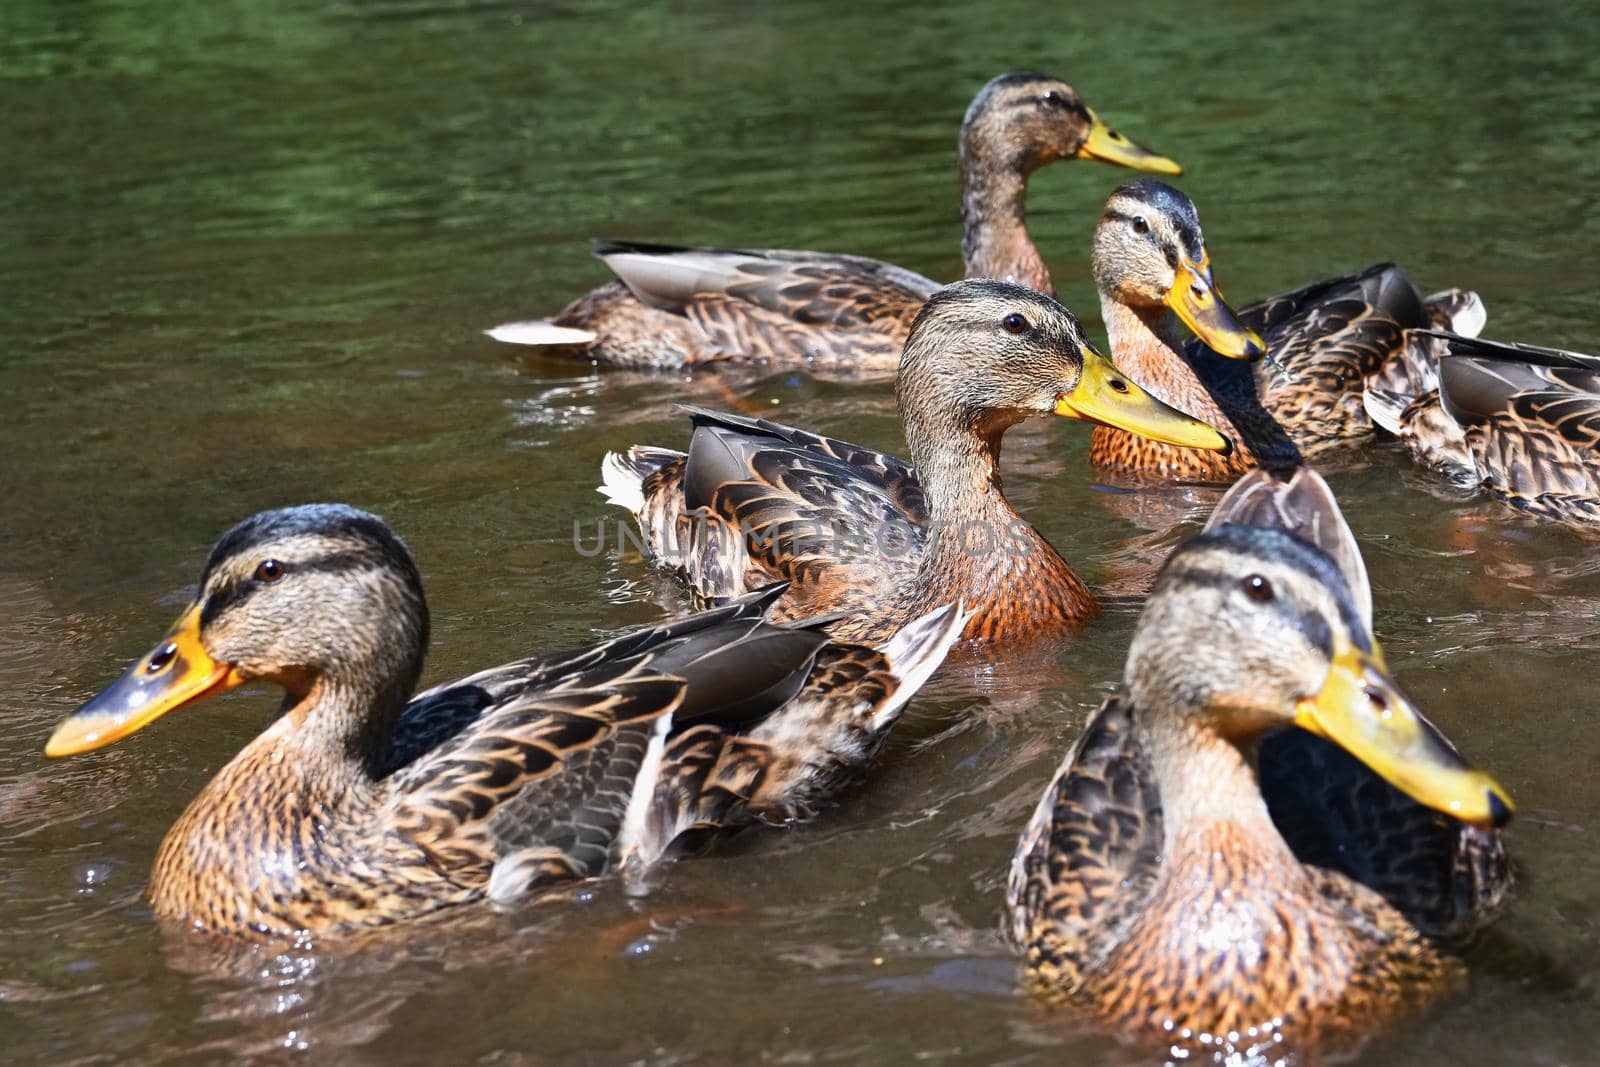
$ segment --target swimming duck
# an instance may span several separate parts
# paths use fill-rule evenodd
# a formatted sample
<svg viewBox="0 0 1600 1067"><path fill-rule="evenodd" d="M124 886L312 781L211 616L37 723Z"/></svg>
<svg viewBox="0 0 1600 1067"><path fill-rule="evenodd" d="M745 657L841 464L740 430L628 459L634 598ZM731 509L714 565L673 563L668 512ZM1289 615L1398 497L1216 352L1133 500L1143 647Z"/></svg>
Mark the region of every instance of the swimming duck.
<svg viewBox="0 0 1600 1067"><path fill-rule="evenodd" d="M585 295L548 320L506 324L488 331L492 338L515 343L564 346L591 360L628 367L674 367L722 361L806 362L869 371L893 371L913 317L939 283L894 265L862 257L803 251L694 248L609 241L598 244L594 252L620 278ZM1182 173L1177 164L1137 146L1097 117L1072 86L1048 74L1024 72L999 75L978 91L963 120L959 142L965 276L1006 279L1053 294L1049 272L1025 229L1026 180L1037 168L1061 159L1091 159L1165 175Z"/></svg>
<svg viewBox="0 0 1600 1067"><path fill-rule="evenodd" d="M1474 294L1453 290L1423 299L1406 275L1391 264L1311 285L1235 313L1217 291L1196 208L1187 196L1158 180L1125 182L1111 196L1094 235L1093 267L1114 362L1159 398L1223 429L1241 446L1225 456L1175 448L1106 429L1097 430L1090 455L1096 464L1109 469L1227 482L1260 465L1289 471L1307 454L1371 435L1373 427L1361 400L1366 380L1385 365L1406 358L1409 331L1444 322L1473 332L1483 324L1482 304Z"/></svg>
<svg viewBox="0 0 1600 1067"><path fill-rule="evenodd" d="M1511 816L1511 800L1491 776L1470 768L1394 683L1340 562L1291 532L1226 520L1250 516L1243 507L1177 548L1164 567L1134 632L1122 685L1091 719L1041 801L1020 843L1007 886L1011 937L1026 955L1031 980L1042 993L1083 1003L1124 1034L1184 1051L1250 1059L1353 1039L1443 990L1460 966L1433 936L1462 932L1497 903L1498 886L1473 888L1471 873L1440 869L1437 854L1472 860L1463 826L1490 835ZM1305 767L1281 761L1311 748L1270 749L1284 735L1300 735L1348 759L1328 782L1301 779ZM1311 811L1285 834L1279 808L1297 809L1334 783L1348 790L1326 817ZM1358 768L1387 781L1420 818L1381 826L1385 814L1406 811L1384 794L1373 798ZM1422 889L1477 894L1469 907L1423 899ZM1326 527L1337 514L1322 509L1297 523L1301 532ZM1286 782L1295 788L1275 802L1268 794ZM1352 856L1336 865L1321 860L1343 850ZM1384 862L1424 854L1429 863ZM1307 859L1306 844L1321 844L1319 858Z"/></svg>
<svg viewBox="0 0 1600 1067"><path fill-rule="evenodd" d="M731 596L780 578L792 583L779 617L839 616L831 631L852 640L871 640L924 613L923 605L961 601L974 613L963 636L977 642L1059 634L1093 612L1095 598L1053 547L1014 512L1002 493L999 462L1005 430L1031 416L1058 415L1104 423L1196 448L1226 449L1229 443L1217 431L1153 399L1092 348L1072 312L1037 290L999 281L969 280L940 289L922 307L908 335L895 386L912 462L776 423L697 409L689 452L639 446L605 458L601 493L637 516L648 552L707 598Z"/></svg>
<svg viewBox="0 0 1600 1067"><path fill-rule="evenodd" d="M1462 487L1480 487L1526 513L1561 522L1592 527L1600 520L1600 357L1522 344L1492 342L1432 331L1419 334L1425 344L1413 346L1411 359L1386 368L1369 386L1364 401L1374 421L1397 436L1420 461Z"/></svg>
<svg viewBox="0 0 1600 1067"><path fill-rule="evenodd" d="M942 659L965 619L954 606L928 614L877 648L832 640L816 626L779 627L763 620L783 588L760 591L715 610L631 632L579 650L520 660L412 695L427 644L428 614L418 571L407 548L380 518L344 505L309 505L259 513L225 532L207 559L196 598L154 650L57 727L45 751L56 758L103 747L178 709L255 680L284 689L283 713L217 774L168 832L154 865L148 895L156 915L210 932L259 940L339 934L412 918L484 897L503 905L564 882L648 864L679 842L750 823L804 817L868 764L904 705Z"/></svg>

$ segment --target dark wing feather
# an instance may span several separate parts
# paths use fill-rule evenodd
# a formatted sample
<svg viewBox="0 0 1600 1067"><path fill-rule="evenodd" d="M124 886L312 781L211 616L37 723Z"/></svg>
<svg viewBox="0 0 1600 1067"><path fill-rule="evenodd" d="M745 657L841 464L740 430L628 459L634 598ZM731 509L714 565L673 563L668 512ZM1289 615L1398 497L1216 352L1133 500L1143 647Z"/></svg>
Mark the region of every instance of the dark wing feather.
<svg viewBox="0 0 1600 1067"><path fill-rule="evenodd" d="M1258 365L1255 372L1263 403L1303 444L1368 431L1371 424L1361 401L1364 380L1404 349L1407 329L1428 327L1430 319L1420 293L1403 272L1392 264L1381 264L1354 274L1318 282L1245 309L1240 318L1260 332L1269 347L1270 359Z"/></svg>
<svg viewBox="0 0 1600 1067"><path fill-rule="evenodd" d="M1590 523L1600 520L1600 358L1559 350L1450 337L1438 369L1440 408L1464 432L1481 480L1492 492L1532 512L1567 521Z"/></svg>
<svg viewBox="0 0 1600 1067"><path fill-rule="evenodd" d="M652 809L652 835L682 851L700 849L721 835L754 822L784 823L807 818L826 802L863 775L887 737L889 723L880 723L876 711L895 694L900 684L885 653L860 645L830 644L821 650L791 702L750 730L740 733L699 725L672 738Z"/></svg>
<svg viewBox="0 0 1600 1067"><path fill-rule="evenodd" d="M1137 739L1131 707L1120 693L1108 699L1084 730L1036 811L1013 862L1008 888L1012 938L1027 952L1030 969L1048 986L1073 991L1085 975L1119 939L1127 921L1139 913L1155 882L1162 844L1162 815L1157 786L1147 757Z"/></svg>
<svg viewBox="0 0 1600 1067"><path fill-rule="evenodd" d="M396 754L405 753L436 728L440 708L458 716L460 707L479 704L476 716L425 753L415 756L393 773L387 817L396 835L421 850L446 877L467 884L484 880L507 857L514 857L520 884L504 887L515 896L542 880L598 874L609 863L652 738L663 715L682 711L673 728L688 729L701 722L744 727L777 710L798 692L825 637L814 632L780 630L759 620L784 589L781 585L709 612L619 636L589 649L521 661L424 694L403 712Z"/></svg>
<svg viewBox="0 0 1600 1067"><path fill-rule="evenodd" d="M1425 935L1452 943L1462 943L1492 920L1508 899L1514 877L1500 832L1468 826L1413 801L1334 744L1291 727L1265 738L1260 749L1260 783L1273 820L1298 858L1305 863L1338 872L1378 892Z"/></svg>
<svg viewBox="0 0 1600 1067"><path fill-rule="evenodd" d="M926 540L927 506L914 471L895 457L768 421L691 408L696 429L686 464L674 485L681 486L682 512L676 518L669 552L659 553L706 596L781 580L793 583L780 617L801 618L824 612L859 613L881 605L914 573Z"/></svg>

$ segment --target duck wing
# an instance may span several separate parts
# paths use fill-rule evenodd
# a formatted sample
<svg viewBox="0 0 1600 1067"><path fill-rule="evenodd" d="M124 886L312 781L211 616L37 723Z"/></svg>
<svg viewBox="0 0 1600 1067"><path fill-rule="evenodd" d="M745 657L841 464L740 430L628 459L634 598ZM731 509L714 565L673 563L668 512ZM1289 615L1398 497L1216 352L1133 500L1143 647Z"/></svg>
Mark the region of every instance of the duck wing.
<svg viewBox="0 0 1600 1067"><path fill-rule="evenodd" d="M830 642L820 649L805 682L791 700L747 730L737 733L700 723L672 737L655 797L645 851L670 847L675 853L700 848L720 836L754 822L787 824L807 818L866 773L910 698L942 662L970 616L951 604L905 626L880 648L845 642Z"/></svg>
<svg viewBox="0 0 1600 1067"><path fill-rule="evenodd" d="M1244 309L1240 317L1266 340L1270 356L1254 369L1263 404L1303 443L1341 437L1371 429L1361 398L1365 379L1405 350L1406 330L1430 326L1429 312L1415 284L1394 264L1380 264L1359 272L1317 282Z"/></svg>
<svg viewBox="0 0 1600 1067"><path fill-rule="evenodd" d="M938 284L909 270L868 258L803 251L700 248L613 241L599 242L594 251L643 303L683 315L700 328L718 351L777 361L805 360L895 367L912 319Z"/></svg>
<svg viewBox="0 0 1600 1067"><path fill-rule="evenodd" d="M1030 970L1050 986L1074 990L1085 975L1119 941L1127 922L1141 911L1156 881L1163 837L1160 797L1149 760L1138 740L1130 703L1119 693L1106 700L1075 743L1025 831L1012 864L1007 890L1011 938L1026 952Z"/></svg>
<svg viewBox="0 0 1600 1067"><path fill-rule="evenodd" d="M1273 821L1300 862L1342 874L1377 892L1426 936L1452 944L1462 944L1493 920L1510 898L1515 876L1500 831L1469 826L1418 803L1376 775L1337 745L1292 727L1269 736L1260 746L1259 781Z"/></svg>
<svg viewBox="0 0 1600 1067"><path fill-rule="evenodd" d="M718 609L619 636L590 648L506 665L422 694L402 715L402 731L411 737L436 710L478 701L479 713L449 737L394 772L386 814L391 832L415 850L431 877L443 877L467 889L483 888L496 901L513 901L541 884L594 875L625 859L644 844L665 748L675 733L702 726L730 733L748 730L802 693L828 636L819 629L775 627L762 618L783 591L779 585Z"/></svg>
<svg viewBox="0 0 1600 1067"><path fill-rule="evenodd" d="M1588 522L1600 521L1600 358L1570 351L1444 335L1447 351L1438 364L1438 405L1464 432L1482 480L1492 492L1529 510L1558 518Z"/></svg>
<svg viewBox="0 0 1600 1067"><path fill-rule="evenodd" d="M704 597L724 597L776 581L790 582L790 591L778 617L801 618L827 613L864 614L884 608L914 575L927 541L928 509L915 471L896 457L766 420L690 407L695 430L687 457L666 463L642 480L636 508L651 554L680 573Z"/></svg>

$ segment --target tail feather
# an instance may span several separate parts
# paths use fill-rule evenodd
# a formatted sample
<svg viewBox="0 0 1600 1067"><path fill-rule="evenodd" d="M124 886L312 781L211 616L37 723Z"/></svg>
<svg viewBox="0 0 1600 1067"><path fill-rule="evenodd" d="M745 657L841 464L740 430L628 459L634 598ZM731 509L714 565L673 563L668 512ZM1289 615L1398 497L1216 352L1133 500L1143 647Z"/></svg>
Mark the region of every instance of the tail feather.
<svg viewBox="0 0 1600 1067"><path fill-rule="evenodd" d="M648 476L668 463L683 458L684 454L673 450L648 446L634 446L623 452L608 452L601 463L602 483L596 490L610 502L637 516L644 510L645 502L642 483Z"/></svg>
<svg viewBox="0 0 1600 1067"><path fill-rule="evenodd" d="M501 324L483 332L492 339L505 343L533 346L568 346L589 344L595 341L598 335L591 331L557 325L549 320L529 320Z"/></svg>
<svg viewBox="0 0 1600 1067"><path fill-rule="evenodd" d="M1402 429L1402 414L1413 398L1391 390L1370 387L1363 391L1363 405L1367 413L1374 423L1387 432L1398 437Z"/></svg>
<svg viewBox="0 0 1600 1067"><path fill-rule="evenodd" d="M1480 335L1487 322L1487 315L1484 303L1475 291L1460 289L1450 289L1428 296L1424 302L1429 318L1434 329L1448 331L1465 337L1474 338Z"/></svg>
<svg viewBox="0 0 1600 1067"><path fill-rule="evenodd" d="M913 621L898 631L881 649L888 659L900 683L895 693L876 713L874 728L881 729L896 720L905 706L943 662L951 648L960 636L973 613L957 602L932 611Z"/></svg>

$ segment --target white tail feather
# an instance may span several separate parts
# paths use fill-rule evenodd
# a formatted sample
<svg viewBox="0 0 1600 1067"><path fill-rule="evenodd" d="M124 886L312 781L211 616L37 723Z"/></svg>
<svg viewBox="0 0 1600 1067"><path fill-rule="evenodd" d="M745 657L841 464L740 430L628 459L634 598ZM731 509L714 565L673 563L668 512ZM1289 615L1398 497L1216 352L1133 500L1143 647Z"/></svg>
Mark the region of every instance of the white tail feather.
<svg viewBox="0 0 1600 1067"><path fill-rule="evenodd" d="M492 339L505 343L533 346L563 346L588 344L596 340L597 335L590 331L556 325L548 320L531 320L501 324L483 332Z"/></svg>
<svg viewBox="0 0 1600 1067"><path fill-rule="evenodd" d="M899 680L899 685L892 697L876 713L875 724L891 723L942 663L974 613L955 602L933 611L913 621L898 631L880 650L888 657L893 672Z"/></svg>
<svg viewBox="0 0 1600 1067"><path fill-rule="evenodd" d="M644 508L645 503L642 488L642 479L625 454L617 452L608 452L601 464L602 483L596 490L611 503L628 510L631 514L638 515Z"/></svg>
<svg viewBox="0 0 1600 1067"><path fill-rule="evenodd" d="M1368 387L1363 393L1363 405L1367 413L1375 423L1386 431L1398 437L1401 433L1401 414L1412 398L1390 391Z"/></svg>
<svg viewBox="0 0 1600 1067"><path fill-rule="evenodd" d="M1435 318L1436 327L1469 338L1479 337L1487 322L1486 308L1481 298L1475 291L1456 289L1433 294L1423 301Z"/></svg>

